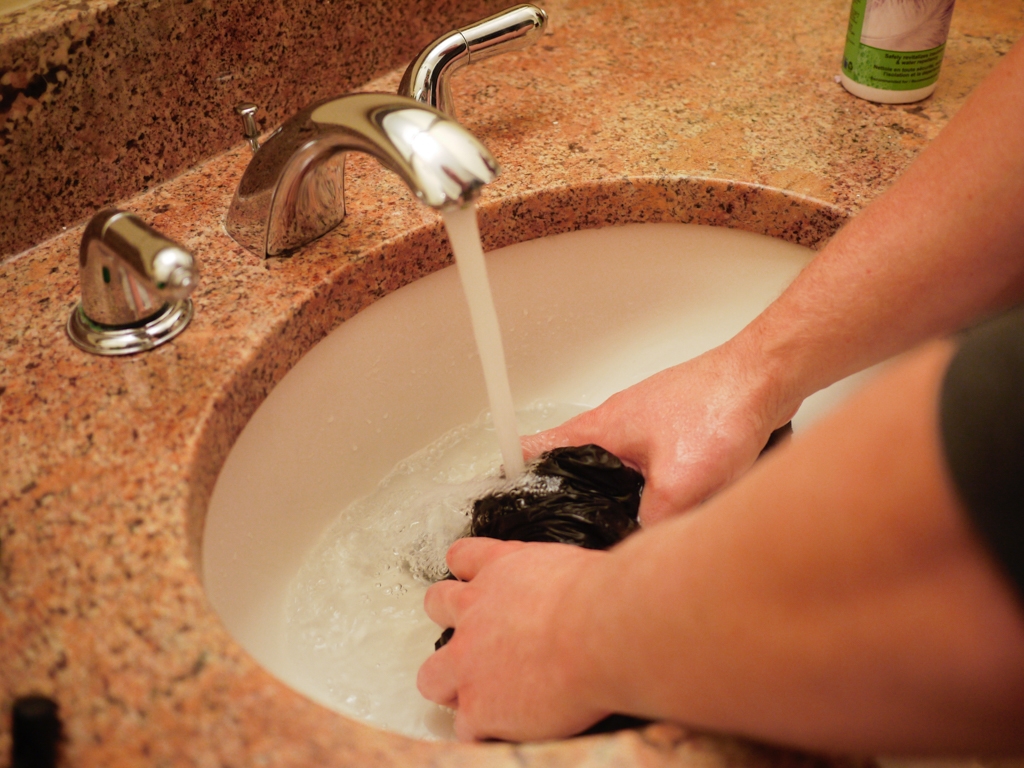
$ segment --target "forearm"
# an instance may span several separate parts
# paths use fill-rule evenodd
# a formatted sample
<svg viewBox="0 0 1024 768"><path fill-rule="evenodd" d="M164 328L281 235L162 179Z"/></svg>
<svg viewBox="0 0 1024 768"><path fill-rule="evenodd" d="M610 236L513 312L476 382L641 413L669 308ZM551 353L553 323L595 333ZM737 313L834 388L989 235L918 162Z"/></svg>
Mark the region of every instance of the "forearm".
<svg viewBox="0 0 1024 768"><path fill-rule="evenodd" d="M908 349L930 337L949 333L1024 297L1024 75L1024 44L1021 40L983 82L952 121L891 188L841 230L787 291L736 339L745 354L756 353L778 383L781 408L793 407L809 394L845 376Z"/></svg>
<svg viewBox="0 0 1024 768"><path fill-rule="evenodd" d="M1022 747L1019 721L1024 715L1024 617L986 552L974 539L945 474L937 435L935 401L950 345L937 343L869 388L850 404L762 464L702 508L630 540L594 566L594 575L567 604L582 637L600 638L584 657L594 669L592 695L600 706L813 748L862 752Z"/></svg>
<svg viewBox="0 0 1024 768"><path fill-rule="evenodd" d="M641 507L641 518L647 525L692 508L749 469L772 430L788 422L806 396L850 374L910 348L928 338L944 335L1024 298L1024 67L1024 41L1020 41L980 86L948 126L889 191L843 228L779 298L730 342L645 380L559 427L523 441L529 455L561 445L600 444L643 473L648 483Z"/></svg>

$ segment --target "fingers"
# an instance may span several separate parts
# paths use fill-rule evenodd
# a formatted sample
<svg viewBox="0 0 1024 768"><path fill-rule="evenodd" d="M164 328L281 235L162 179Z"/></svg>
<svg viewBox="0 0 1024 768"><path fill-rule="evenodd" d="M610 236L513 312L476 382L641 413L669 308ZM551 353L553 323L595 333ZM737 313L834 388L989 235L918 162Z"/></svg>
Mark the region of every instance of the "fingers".
<svg viewBox="0 0 1024 768"><path fill-rule="evenodd" d="M449 550L447 559L450 571L461 581L446 580L434 584L428 589L424 599L424 609L430 619L441 627L445 628L458 626L460 614L473 602L469 583L487 563L525 546L523 542L508 542L484 538L468 538L457 541ZM422 665L417 676L417 687L424 697L441 705L453 708L458 706L458 687L451 658L452 644L458 641L454 637L449 643L430 656Z"/></svg>
<svg viewBox="0 0 1024 768"><path fill-rule="evenodd" d="M721 486L714 487L679 480L674 483L658 482L648 483L643 490L638 516L643 526L649 526L688 511L715 493Z"/></svg>
<svg viewBox="0 0 1024 768"><path fill-rule="evenodd" d="M643 526L648 527L676 515L676 506L668 495L664 493L659 493L659 487L648 484L644 489L640 505L638 517Z"/></svg>
<svg viewBox="0 0 1024 768"><path fill-rule="evenodd" d="M595 409L578 415L559 426L521 439L525 459L529 460L547 451L560 447L584 445L595 441L599 433L595 428L595 413L600 409Z"/></svg>
<svg viewBox="0 0 1024 768"><path fill-rule="evenodd" d="M511 541L509 542L480 537L460 539L453 544L447 555L449 570L459 581L446 580L435 583L429 587L424 598L424 608L429 618L443 628L456 627L459 614L464 607L464 591L470 582L486 564L525 546L524 542Z"/></svg>
<svg viewBox="0 0 1024 768"><path fill-rule="evenodd" d="M643 526L649 526L686 512L702 503L726 485L727 481L720 480L714 484L709 484L707 480L713 476L709 473L703 471L680 473L679 468L669 468L664 470L651 472L655 480L646 483L643 491L638 516ZM699 478L693 478L694 473Z"/></svg>
<svg viewBox="0 0 1024 768"><path fill-rule="evenodd" d="M429 587L424 597L424 609L430 619L439 626L443 628L454 627L457 613L456 602L459 598L460 592L466 587L464 583L450 580L446 580L435 583Z"/></svg>
<svg viewBox="0 0 1024 768"><path fill-rule="evenodd" d="M504 541L481 537L467 537L456 541L449 549L445 558L450 572L461 581L471 581L486 564L503 556L522 548L524 542Z"/></svg>
<svg viewBox="0 0 1024 768"><path fill-rule="evenodd" d="M425 698L440 705L452 708L458 708L457 686L454 675L454 669L450 659L450 652L449 647L445 646L431 655L421 666L417 675L417 688Z"/></svg>
<svg viewBox="0 0 1024 768"><path fill-rule="evenodd" d="M562 447L596 444L616 456L627 466L646 475L645 469L649 462L646 435L632 426L622 426L612 407L610 416L608 404L616 401L614 394L606 403L576 416L559 426L521 439L524 459L528 461L545 452Z"/></svg>
<svg viewBox="0 0 1024 768"><path fill-rule="evenodd" d="M482 734L478 734L470 722L470 718L463 712L457 712L455 718L454 727L456 738L462 742L470 742L482 739Z"/></svg>

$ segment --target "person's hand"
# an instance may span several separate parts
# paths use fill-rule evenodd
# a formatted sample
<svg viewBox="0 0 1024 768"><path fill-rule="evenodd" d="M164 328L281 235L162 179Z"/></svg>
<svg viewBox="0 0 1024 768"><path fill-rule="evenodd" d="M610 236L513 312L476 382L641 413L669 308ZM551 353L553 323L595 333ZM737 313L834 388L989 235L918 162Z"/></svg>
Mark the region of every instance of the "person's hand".
<svg viewBox="0 0 1024 768"><path fill-rule="evenodd" d="M789 421L800 402L785 402L776 392L772 378L736 351L735 344L726 344L682 364L663 371L615 395L596 408L579 415L558 427L521 440L527 459L557 447L595 443L614 454L646 477L640 509L640 520L647 525L696 506L751 467L772 431Z"/></svg>
<svg viewBox="0 0 1024 768"><path fill-rule="evenodd" d="M456 709L455 730L461 740L496 738L519 741L559 738L579 733L609 714L596 704L590 690L594 682L586 661L586 644L573 634L572 616L580 612L573 602L574 588L588 580L587 571L607 554L561 544L506 542L483 538L459 539L448 552L449 570L462 581L442 581L429 588L424 602L428 616L442 628L455 627L453 638L423 663L418 676L418 689L427 699Z"/></svg>

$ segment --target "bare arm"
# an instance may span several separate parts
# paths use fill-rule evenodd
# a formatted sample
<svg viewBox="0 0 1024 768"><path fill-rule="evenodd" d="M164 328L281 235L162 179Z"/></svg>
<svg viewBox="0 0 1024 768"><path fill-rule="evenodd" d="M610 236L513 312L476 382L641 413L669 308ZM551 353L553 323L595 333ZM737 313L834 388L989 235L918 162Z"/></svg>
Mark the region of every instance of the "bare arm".
<svg viewBox="0 0 1024 768"><path fill-rule="evenodd" d="M667 370L609 399L606 403L556 429L523 441L528 455L559 445L597 442L641 471L649 481L640 516L650 523L697 504L749 468L772 430L789 420L804 398L825 386L932 337L949 333L1024 298L1024 79L1024 44L1021 40L990 74L941 134L890 189L838 233L784 294L730 342L682 365Z"/></svg>
<svg viewBox="0 0 1024 768"><path fill-rule="evenodd" d="M937 395L952 344L937 341L887 372L843 408L759 464L748 475L697 511L635 535L608 554L557 546L463 540L449 554L452 571L469 583L439 583L428 592L426 607L436 622L457 627L453 640L423 665L419 687L429 698L456 706L459 737L547 738L568 735L615 711L691 724L818 750L868 753L1002 751L1024 749L1024 611L972 531L947 478L937 432Z"/></svg>
<svg viewBox="0 0 1024 768"><path fill-rule="evenodd" d="M801 400L818 389L931 338L958 330L980 317L1008 307L1024 298L1024 129L1024 44L1021 40L980 85L954 119L887 192L841 230L791 287L742 333L773 362L779 379L785 381L783 401Z"/></svg>

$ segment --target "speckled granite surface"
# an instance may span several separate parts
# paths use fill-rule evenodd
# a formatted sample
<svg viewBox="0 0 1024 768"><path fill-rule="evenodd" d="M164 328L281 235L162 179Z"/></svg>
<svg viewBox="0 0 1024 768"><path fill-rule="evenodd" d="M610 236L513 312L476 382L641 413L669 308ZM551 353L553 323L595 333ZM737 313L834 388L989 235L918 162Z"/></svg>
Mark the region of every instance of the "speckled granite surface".
<svg viewBox="0 0 1024 768"><path fill-rule="evenodd" d="M45 0L0 18L0 206L19 226L0 229L0 260L117 201L163 181L238 142L242 131L232 107L245 100L261 105L260 123L271 127L316 98L332 97L412 59L415 52L438 34L504 7L502 0L385 0L378 2L319 2L315 0Z"/></svg>
<svg viewBox="0 0 1024 768"><path fill-rule="evenodd" d="M438 218L369 158L352 155L348 167L349 216L336 230L289 259L259 260L227 238L221 222L249 155L238 145L122 205L196 252L203 270L193 324L177 341L154 352L125 359L91 357L70 346L63 328L76 299L78 225L0 266L0 613L0 713L19 695L38 691L58 699L66 722L66 765L466 766L471 765L805 765L814 760L660 726L633 733L533 746L432 744L372 730L317 706L268 675L229 637L205 600L197 565L205 509L216 475L234 439L266 394L312 343L375 299L451 261ZM497 156L505 172L482 196L480 221L489 248L556 232L639 221L691 221L743 228L818 247L846 218L886 187L954 114L969 91L1024 30L1024 1L959 0L937 94L920 105L884 107L857 100L835 84L848 0L793 0L764 4L718 0L551 0L552 32L530 50L459 72L454 89L461 119ZM248 81L282 96L270 122L353 75L316 83L311 72L287 72L278 83L274 64L210 43L209 29L240 29L243 4L134 3L140 40L165 23L207 72L228 71L244 58ZM7 217L8 243L37 236L41 215L59 215L66 226L117 191L46 210L36 202ZM80 39L102 39L105 4L70 6L44 2L23 12L52 24L81 25ZM157 107L157 113L213 122L204 105L226 106L213 80L174 78L194 96ZM208 145L183 140L161 158L139 149L134 162L174 173L226 140L227 132ZM322 42L343 60L360 47L351 27L339 32L344 13L330 25L309 22L310 41ZM36 159L20 177L4 165L4 209L30 195L6 196L30 174L53 196L66 194ZM118 116L94 131L122 139L137 114L131 100L105 97ZM100 93L70 78L50 92L90 110ZM388 39L381 58L359 70L368 76L412 44ZM291 14L335 13L364 4L291 4ZM282 6L265 6L243 34L263 34ZM25 36L0 18L0 58ZM362 87L393 91L405 62ZM0 756L9 753L7 716L0 723ZM12 134L2 133L3 163L10 162ZM393 35L384 24L359 33ZM206 12L209 21L170 22ZM420 41L441 30L416 28Z"/></svg>

